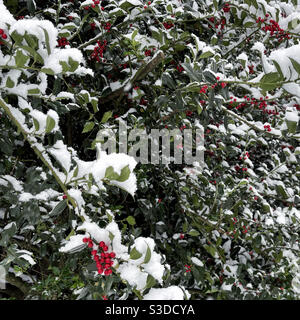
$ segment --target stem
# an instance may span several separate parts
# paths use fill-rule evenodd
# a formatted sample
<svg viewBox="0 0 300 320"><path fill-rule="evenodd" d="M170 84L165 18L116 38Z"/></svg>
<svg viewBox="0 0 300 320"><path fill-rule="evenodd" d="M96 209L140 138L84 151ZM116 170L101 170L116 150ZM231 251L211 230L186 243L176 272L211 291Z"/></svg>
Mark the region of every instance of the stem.
<svg viewBox="0 0 300 320"><path fill-rule="evenodd" d="M56 25L58 25L59 21L59 17L61 9L61 0L58 0L58 7L56 13Z"/></svg>
<svg viewBox="0 0 300 320"><path fill-rule="evenodd" d="M142 79L150 72L160 63L164 60L164 56L163 52L159 52L148 64L142 66L135 74L131 79L127 80L125 84L120 88L112 92L106 96L100 98L100 102L101 104L105 104L113 100L118 98L119 100L125 93L125 88L129 83L132 85L137 81L141 80Z"/></svg>
<svg viewBox="0 0 300 320"><path fill-rule="evenodd" d="M17 126L18 130L22 133L24 137L28 142L38 157L51 172L55 179L58 183L65 194L66 194L72 205L75 209L77 206L76 202L69 194L68 196L68 191L66 187L60 178L57 174L55 170L46 158L44 157L43 152L45 152L45 148L44 150L39 150L39 148L35 146L31 140L27 131L23 128L21 124L18 120L13 114L9 106L0 97L0 107L2 107L6 113L13 123Z"/></svg>
<svg viewBox="0 0 300 320"><path fill-rule="evenodd" d="M283 137L270 132L266 132L265 130L258 127L254 124L250 122L242 117L238 115L234 112L230 110L223 106L220 107L224 110L224 111L240 121L245 123L249 126L253 128L258 131L268 134L277 138L278 139L283 139Z"/></svg>
<svg viewBox="0 0 300 320"><path fill-rule="evenodd" d="M233 47L226 52L223 56L223 58L226 58L234 49L238 47L250 37L258 31L261 29L259 28L255 30L251 33L250 34L250 35L245 37L244 39L239 42Z"/></svg>

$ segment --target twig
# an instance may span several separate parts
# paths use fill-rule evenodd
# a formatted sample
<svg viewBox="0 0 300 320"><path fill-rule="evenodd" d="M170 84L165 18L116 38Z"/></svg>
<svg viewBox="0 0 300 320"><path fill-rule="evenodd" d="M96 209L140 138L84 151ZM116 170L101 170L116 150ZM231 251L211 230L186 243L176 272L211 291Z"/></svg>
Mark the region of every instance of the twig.
<svg viewBox="0 0 300 320"><path fill-rule="evenodd" d="M125 84L120 88L112 92L106 96L100 98L99 103L101 104L105 104L117 98L120 99L125 93L125 88L129 85L133 86L132 85L136 82L144 78L150 72L156 68L156 66L162 62L164 58L164 56L163 52L159 52L154 58L145 65L142 66L135 74L131 79L127 80Z"/></svg>

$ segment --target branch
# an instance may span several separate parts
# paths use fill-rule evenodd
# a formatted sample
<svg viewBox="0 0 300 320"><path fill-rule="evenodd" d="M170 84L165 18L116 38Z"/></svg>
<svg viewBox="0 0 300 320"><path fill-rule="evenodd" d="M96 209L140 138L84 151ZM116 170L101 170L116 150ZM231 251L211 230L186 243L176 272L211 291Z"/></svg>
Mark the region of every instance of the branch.
<svg viewBox="0 0 300 320"><path fill-rule="evenodd" d="M249 126L256 130L275 137L278 139L283 139L283 137L270 132L265 131L265 130L258 127L254 124L250 122L242 117L238 115L234 112L230 110L223 106L220 107L224 110L224 111L240 121L245 123Z"/></svg>
<svg viewBox="0 0 300 320"><path fill-rule="evenodd" d="M17 277L13 274L12 273L8 273L5 278L6 282L7 282L12 285L16 287L26 296L30 289L30 286L24 282L19 278Z"/></svg>
<svg viewBox="0 0 300 320"><path fill-rule="evenodd" d="M18 128L30 145L40 160L44 163L46 167L48 167L54 177L64 192L68 197L73 207L76 208L77 206L76 202L69 194L68 196L68 191L66 187L63 182L58 175L52 165L44 156L43 153L46 150L41 150L36 146L34 145L29 136L28 132L24 129L19 121L13 114L9 105L6 104L5 101L0 98L0 107L2 107L10 119Z"/></svg>

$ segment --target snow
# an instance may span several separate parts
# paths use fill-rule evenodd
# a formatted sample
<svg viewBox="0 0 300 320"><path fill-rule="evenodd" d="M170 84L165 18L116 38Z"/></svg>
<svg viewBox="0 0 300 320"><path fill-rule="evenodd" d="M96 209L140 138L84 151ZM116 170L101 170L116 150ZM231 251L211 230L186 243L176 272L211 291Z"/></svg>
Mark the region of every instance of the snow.
<svg viewBox="0 0 300 320"><path fill-rule="evenodd" d="M85 236L87 235L75 235L71 236L68 242L58 250L61 252L68 253L73 251L74 250L79 249L77 248L82 247L83 243L83 238L87 237Z"/></svg>
<svg viewBox="0 0 300 320"><path fill-rule="evenodd" d="M51 109L47 112L47 116L51 117L55 122L55 125L53 129L52 128L52 132L60 131L59 130L59 117L56 111L55 111Z"/></svg>
<svg viewBox="0 0 300 320"><path fill-rule="evenodd" d="M36 129L36 134L41 134L45 132L46 125L46 121L47 117L45 114L40 111L36 109L33 109L30 113L31 116L37 121L39 125L39 129L37 131Z"/></svg>
<svg viewBox="0 0 300 320"><path fill-rule="evenodd" d="M85 203L85 202L82 196L82 192L80 190L73 188L68 190L68 194L75 200L79 209L79 211L84 207Z"/></svg>
<svg viewBox="0 0 300 320"><path fill-rule="evenodd" d="M133 264L127 262L121 264L118 269L118 272L120 272L120 276L122 279L127 281L129 285L133 286L131 287L136 287L136 289L141 291L145 288L147 280L148 274L145 272L141 271L139 267Z"/></svg>
<svg viewBox="0 0 300 320"><path fill-rule="evenodd" d="M142 254L142 255L139 259L133 260L130 262L136 265L141 265L147 273L151 274L161 285L162 283L162 279L164 272L165 268L164 267L161 263L161 256L155 252L154 251L155 242L152 238L138 237L140 238L136 238L132 247ZM144 262L148 248L149 248L151 253L151 257L149 262L145 264Z"/></svg>
<svg viewBox="0 0 300 320"><path fill-rule="evenodd" d="M184 293L185 293L180 287L176 286L171 286L167 288L151 288L149 292L145 295L144 296L143 300L184 300Z"/></svg>
<svg viewBox="0 0 300 320"><path fill-rule="evenodd" d="M126 260L129 258L128 249L126 246L122 245L121 240L122 240L121 235L121 233L118 226L116 222L113 221L107 225L105 229L112 234L113 234L114 237L111 244L112 248L116 255L116 257Z"/></svg>
<svg viewBox="0 0 300 320"><path fill-rule="evenodd" d="M63 142L62 140L58 140L52 147L48 149L48 152L55 157L55 158L62 166L66 171L67 173L70 171L71 165L71 155L67 148L67 147Z"/></svg>
<svg viewBox="0 0 300 320"><path fill-rule="evenodd" d="M32 255L31 257L32 253L28 254L23 254L18 257L19 258L21 258L27 261L27 263L28 261L30 265L35 265L36 263L32 257Z"/></svg>
<svg viewBox="0 0 300 320"><path fill-rule="evenodd" d="M58 31L50 21L46 20L24 19L15 22L10 28L9 33L11 34L15 31L21 35L25 35L25 33L36 36L38 40L39 44L37 52L45 59L48 55L47 50L43 44L46 43L46 38L44 30L46 30L48 34L49 38L49 42L48 42L51 53L53 51L57 44L56 38L57 40ZM23 41L24 45L26 45L25 38Z"/></svg>
<svg viewBox="0 0 300 320"><path fill-rule="evenodd" d="M84 63L83 53L79 50L74 48L67 48L63 49L59 48L54 48L53 53L46 57L44 63L44 68L48 68L50 69L56 74L62 73L63 71L62 64L61 66L60 62L65 62L68 64L70 58L73 60L78 62L79 64Z"/></svg>
<svg viewBox="0 0 300 320"><path fill-rule="evenodd" d="M127 3L129 3L135 6L142 6L143 4L141 1L137 0L123 0L119 2L119 6L122 7L122 4Z"/></svg>
<svg viewBox="0 0 300 320"><path fill-rule="evenodd" d="M6 7L3 3L3 0L0 0L0 10L1 14L0 27L1 28L5 30L6 30L7 26L6 24L13 25L16 21L13 17L13 15L8 11Z"/></svg>
<svg viewBox="0 0 300 320"><path fill-rule="evenodd" d="M203 261L201 261L196 257L191 257L191 261L197 266L202 267L205 265L201 262Z"/></svg>
<svg viewBox="0 0 300 320"><path fill-rule="evenodd" d="M97 142L96 147L98 151L98 159L94 161L90 162L86 162L76 159L77 164L78 168L78 172L77 179L87 175L92 174L94 178L100 189L104 188L102 180L105 178L106 169L111 166L113 167L114 171L120 175L122 169L128 165L130 172L128 179L122 182L114 180L110 180L110 184L115 185L125 190L133 196L137 188L136 182L136 178L133 171L137 163L134 158L125 154L119 153L120 154L114 153L108 155L105 151L100 151L101 145Z"/></svg>
<svg viewBox="0 0 300 320"><path fill-rule="evenodd" d="M75 99L74 94L73 94L69 92L61 91L57 96L57 98L64 98L69 99L75 102Z"/></svg>
<svg viewBox="0 0 300 320"><path fill-rule="evenodd" d="M295 110L287 110L287 112L285 114L285 118L287 121L294 122L298 123L299 120L299 116L297 111Z"/></svg>
<svg viewBox="0 0 300 320"><path fill-rule="evenodd" d="M21 182L19 181L15 178L9 175L5 175L1 176L1 177L9 182L15 190L15 191L22 192L23 190L23 188Z"/></svg>

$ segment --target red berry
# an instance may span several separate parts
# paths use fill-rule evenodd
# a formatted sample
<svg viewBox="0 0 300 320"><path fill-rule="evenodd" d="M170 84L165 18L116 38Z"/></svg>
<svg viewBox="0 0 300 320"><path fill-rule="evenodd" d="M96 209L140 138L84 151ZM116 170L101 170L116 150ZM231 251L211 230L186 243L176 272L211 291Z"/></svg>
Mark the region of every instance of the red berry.
<svg viewBox="0 0 300 320"><path fill-rule="evenodd" d="M63 199L67 199L67 195L64 194L63 197Z"/></svg>
<svg viewBox="0 0 300 320"><path fill-rule="evenodd" d="M108 249L109 248L105 245L103 248L103 251L107 251Z"/></svg>
<svg viewBox="0 0 300 320"><path fill-rule="evenodd" d="M97 250L93 250L92 249L91 254L95 256L97 254Z"/></svg>
<svg viewBox="0 0 300 320"><path fill-rule="evenodd" d="M3 39L7 39L7 35L5 34L3 34L2 37Z"/></svg>
<svg viewBox="0 0 300 320"><path fill-rule="evenodd" d="M110 258L106 258L105 261L108 265L111 261L111 259Z"/></svg>
<svg viewBox="0 0 300 320"><path fill-rule="evenodd" d="M107 269L109 269L110 268L110 264L105 264L104 268Z"/></svg>
<svg viewBox="0 0 300 320"><path fill-rule="evenodd" d="M112 270L110 269L108 269L104 271L105 276L106 275L110 275L112 272Z"/></svg>
<svg viewBox="0 0 300 320"><path fill-rule="evenodd" d="M83 238L83 242L85 243L89 242L89 238Z"/></svg>
<svg viewBox="0 0 300 320"><path fill-rule="evenodd" d="M93 243L91 242L89 242L88 245L89 248L92 248L93 247Z"/></svg>
<svg viewBox="0 0 300 320"><path fill-rule="evenodd" d="M0 29L0 34L1 36L4 32L4 30L2 29Z"/></svg>
<svg viewBox="0 0 300 320"><path fill-rule="evenodd" d="M106 254L102 252L101 255L102 258L104 258Z"/></svg>
<svg viewBox="0 0 300 320"><path fill-rule="evenodd" d="M98 269L98 274L102 274L103 273L103 269Z"/></svg>
<svg viewBox="0 0 300 320"><path fill-rule="evenodd" d="M102 240L99 244L100 247L104 247L105 245L105 244Z"/></svg>
<svg viewBox="0 0 300 320"><path fill-rule="evenodd" d="M113 252L111 252L110 255L111 258L115 258L116 254Z"/></svg>

